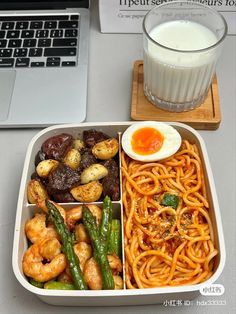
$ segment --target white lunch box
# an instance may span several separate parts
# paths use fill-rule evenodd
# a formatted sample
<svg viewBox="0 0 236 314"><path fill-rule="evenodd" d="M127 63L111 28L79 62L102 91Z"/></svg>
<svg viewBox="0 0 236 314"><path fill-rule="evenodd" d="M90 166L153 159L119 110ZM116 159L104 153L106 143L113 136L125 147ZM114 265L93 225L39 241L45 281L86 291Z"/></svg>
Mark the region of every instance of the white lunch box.
<svg viewBox="0 0 236 314"><path fill-rule="evenodd" d="M35 205L27 203L27 185L30 180L31 175L35 170L34 162L35 156L40 149L43 142L50 137L62 133L68 133L76 137L84 131L92 128L103 132L114 137L118 135L120 140L122 134L133 122L100 122L98 123L91 123L73 124L53 126L45 129L38 133L30 142L26 155L21 182L16 215L12 260L13 268L16 278L26 290L36 295L43 301L49 304L55 305L74 306L96 306L137 305L162 303L169 300L190 300L198 296L202 287L211 285L217 280L223 269L226 257L221 217L212 173L205 145L203 140L197 132L189 126L179 123L169 123L179 132L182 137L196 144L199 150L202 160L205 176L208 199L210 207L209 212L214 228L214 234L216 241L215 245L219 253L216 258L215 269L213 274L208 280L201 284L170 287L139 289L126 289L126 287L122 290L88 290L84 291L76 290L49 290L37 288L29 283L22 270L22 261L23 255L27 248L27 241L24 230L26 220L33 216ZM123 207L121 199L113 202L114 216L120 219L123 227ZM71 207L76 204L68 203L63 203L62 206L66 209ZM123 253L123 264L125 258Z"/></svg>

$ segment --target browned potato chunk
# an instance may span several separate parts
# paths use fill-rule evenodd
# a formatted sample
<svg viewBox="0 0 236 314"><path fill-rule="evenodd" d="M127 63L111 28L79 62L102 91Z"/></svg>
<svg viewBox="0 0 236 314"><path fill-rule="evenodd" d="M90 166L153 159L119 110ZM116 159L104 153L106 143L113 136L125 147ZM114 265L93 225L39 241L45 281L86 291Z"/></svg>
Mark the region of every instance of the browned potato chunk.
<svg viewBox="0 0 236 314"><path fill-rule="evenodd" d="M85 147L85 143L81 140L79 139L75 139L77 140L74 140L73 144L73 148L79 151L83 148Z"/></svg>
<svg viewBox="0 0 236 314"><path fill-rule="evenodd" d="M70 149L66 155L64 159L64 163L74 170L76 170L79 166L81 160L81 156L79 151L78 150L73 148L74 149Z"/></svg>
<svg viewBox="0 0 236 314"><path fill-rule="evenodd" d="M90 183L78 186L70 190L70 191L72 195L77 201L82 202L92 202L97 201L100 197L102 193L103 189L101 184L97 181L92 181Z"/></svg>
<svg viewBox="0 0 236 314"><path fill-rule="evenodd" d="M50 172L54 170L59 164L59 162L55 160L51 159L47 159L42 161L37 165L36 170L37 174L41 177L43 178L47 178Z"/></svg>
<svg viewBox="0 0 236 314"><path fill-rule="evenodd" d="M97 181L105 177L108 173L108 172L107 168L100 164L92 164L92 165L85 169L83 171L81 174L81 184L85 184L90 182L93 181Z"/></svg>
<svg viewBox="0 0 236 314"><path fill-rule="evenodd" d="M45 189L41 183L38 180L34 179L30 181L27 188L27 195L29 203L33 204L37 204L37 203L41 202L47 198L48 198L48 195Z"/></svg>
<svg viewBox="0 0 236 314"><path fill-rule="evenodd" d="M115 284L115 290L118 290L123 289L123 281L122 277L117 275L113 275L113 277Z"/></svg>
<svg viewBox="0 0 236 314"><path fill-rule="evenodd" d="M75 226L75 233L76 241L79 242L85 242L89 244L91 242L90 239L90 238L83 224L81 223L76 225Z"/></svg>
<svg viewBox="0 0 236 314"><path fill-rule="evenodd" d="M93 149L92 147L92 152L95 157L102 160L105 160L113 158L117 153L119 149L119 145L117 140L115 138L111 138L106 140L105 140L94 145Z"/></svg>
<svg viewBox="0 0 236 314"><path fill-rule="evenodd" d="M91 245L85 242L79 242L73 246L75 253L78 257L79 258L81 270L83 271L85 263L88 262L86 261L92 257L92 249Z"/></svg>
<svg viewBox="0 0 236 314"><path fill-rule="evenodd" d="M84 277L86 282L91 290L101 290L102 288L102 276L100 268L94 257L92 257L85 263L84 270Z"/></svg>

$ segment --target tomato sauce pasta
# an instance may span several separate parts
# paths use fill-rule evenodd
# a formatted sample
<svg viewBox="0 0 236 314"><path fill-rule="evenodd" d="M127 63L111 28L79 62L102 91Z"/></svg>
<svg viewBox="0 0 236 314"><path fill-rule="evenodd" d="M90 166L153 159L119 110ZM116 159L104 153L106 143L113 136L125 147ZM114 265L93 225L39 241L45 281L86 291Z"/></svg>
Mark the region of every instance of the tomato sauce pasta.
<svg viewBox="0 0 236 314"><path fill-rule="evenodd" d="M125 274L126 286L130 289L195 284L205 281L212 275L214 266L214 258L218 253L214 243L214 237L211 219L208 211L209 205L207 199L201 160L196 146L184 140L179 151L169 158L158 162L146 163L133 160L122 151L121 157L123 190L122 197L124 208L124 244L126 261L125 262ZM178 199L176 207L165 203L162 198L167 194Z"/></svg>

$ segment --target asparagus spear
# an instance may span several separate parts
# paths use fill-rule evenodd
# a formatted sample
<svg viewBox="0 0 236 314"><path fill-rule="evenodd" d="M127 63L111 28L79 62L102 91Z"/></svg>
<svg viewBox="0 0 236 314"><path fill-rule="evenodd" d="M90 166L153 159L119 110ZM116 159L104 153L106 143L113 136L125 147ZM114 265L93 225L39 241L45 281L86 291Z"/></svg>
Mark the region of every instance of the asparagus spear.
<svg viewBox="0 0 236 314"><path fill-rule="evenodd" d="M63 247L63 250L68 260L71 273L74 282L75 288L79 290L83 290L87 289L87 286L83 277L83 275L80 266L79 260L73 249L73 241L70 232L64 222L63 218L58 210L55 205L51 202L47 200L46 201L46 205L48 209L49 213L49 216L51 220L54 224L59 235L60 235Z"/></svg>
<svg viewBox="0 0 236 314"><path fill-rule="evenodd" d="M32 285L38 288L43 288L44 284L41 282L37 281L32 278L30 278L29 281Z"/></svg>
<svg viewBox="0 0 236 314"><path fill-rule="evenodd" d="M69 283L58 282L56 281L51 280L51 281L46 282L44 285L44 289L61 290L75 290L75 286L73 284Z"/></svg>
<svg viewBox="0 0 236 314"><path fill-rule="evenodd" d="M108 254L113 254L114 252L117 256L121 257L121 225L120 220L116 219L112 219L111 225L111 229L110 236L108 242Z"/></svg>
<svg viewBox="0 0 236 314"><path fill-rule="evenodd" d="M94 256L97 262L100 266L102 275L102 279L103 289L114 289L115 286L114 281L112 274L112 272L107 259L107 252L105 244L103 240L101 240L100 234L94 217L90 211L87 206L83 205L83 222L86 229L90 237L92 244L93 248Z"/></svg>
<svg viewBox="0 0 236 314"><path fill-rule="evenodd" d="M103 207L102 218L99 230L101 241L102 241L106 251L107 251L108 247L108 243L111 231L112 215L112 204L111 199L107 196L106 196L103 201Z"/></svg>

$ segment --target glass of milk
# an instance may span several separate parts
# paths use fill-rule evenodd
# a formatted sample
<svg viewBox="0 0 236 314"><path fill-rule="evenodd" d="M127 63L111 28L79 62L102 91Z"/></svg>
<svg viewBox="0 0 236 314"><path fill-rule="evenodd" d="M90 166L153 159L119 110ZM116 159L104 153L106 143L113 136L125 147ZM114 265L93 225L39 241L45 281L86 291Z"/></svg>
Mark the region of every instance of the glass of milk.
<svg viewBox="0 0 236 314"><path fill-rule="evenodd" d="M227 25L225 20L222 15L213 9L207 6L194 1L172 1L159 5L148 12L143 21L144 43L144 93L149 100L158 107L165 110L176 112L188 111L201 105L206 97L215 71L217 61L221 53L223 43L227 33Z"/></svg>

